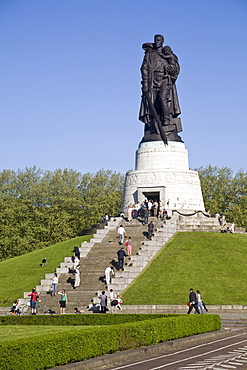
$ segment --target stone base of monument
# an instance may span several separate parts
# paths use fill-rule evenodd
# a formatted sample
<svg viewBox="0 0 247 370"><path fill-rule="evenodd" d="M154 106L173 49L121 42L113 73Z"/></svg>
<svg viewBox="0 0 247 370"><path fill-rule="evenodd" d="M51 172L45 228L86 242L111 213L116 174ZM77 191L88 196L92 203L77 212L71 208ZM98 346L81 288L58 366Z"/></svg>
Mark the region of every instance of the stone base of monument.
<svg viewBox="0 0 247 370"><path fill-rule="evenodd" d="M136 162L134 171L128 171L126 175L123 200L121 211L125 212L128 205L132 205L137 202L141 203L146 199L161 200L163 208L167 210L178 210L184 213L189 213L189 211L205 211L202 195L199 177L197 172L189 169L188 152L183 142L169 141L166 146L163 141L152 141L150 142L143 142L139 144L139 148L136 152Z"/></svg>

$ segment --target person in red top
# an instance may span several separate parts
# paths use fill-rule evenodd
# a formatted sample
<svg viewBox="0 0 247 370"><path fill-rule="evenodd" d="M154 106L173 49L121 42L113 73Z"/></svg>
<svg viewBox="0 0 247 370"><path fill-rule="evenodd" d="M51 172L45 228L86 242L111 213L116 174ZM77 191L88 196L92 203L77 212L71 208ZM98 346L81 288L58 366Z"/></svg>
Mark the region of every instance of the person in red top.
<svg viewBox="0 0 247 370"><path fill-rule="evenodd" d="M33 287L32 291L33 292L27 295L30 296L30 304L33 316L34 315L36 315L36 303L38 298L38 294L34 288Z"/></svg>

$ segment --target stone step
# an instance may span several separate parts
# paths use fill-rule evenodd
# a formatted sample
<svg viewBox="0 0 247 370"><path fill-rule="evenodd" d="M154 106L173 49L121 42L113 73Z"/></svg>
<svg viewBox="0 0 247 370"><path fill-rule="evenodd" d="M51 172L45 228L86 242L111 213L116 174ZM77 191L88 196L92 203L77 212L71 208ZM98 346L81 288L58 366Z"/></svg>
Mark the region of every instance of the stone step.
<svg viewBox="0 0 247 370"><path fill-rule="evenodd" d="M115 276L113 277L113 281L117 278L122 278L120 277L127 278L135 278L137 275L138 274L134 271L128 271L124 270L126 271L117 271L115 272Z"/></svg>
<svg viewBox="0 0 247 370"><path fill-rule="evenodd" d="M132 262L145 261L149 261L150 259L148 255L141 255L138 253L142 251L140 250L139 250L136 255L133 255L129 257L125 257L125 262L129 263Z"/></svg>
<svg viewBox="0 0 247 370"><path fill-rule="evenodd" d="M145 250L154 251L157 253L163 246L162 244L162 246L156 245L157 246L153 245L146 245L148 246L143 246L139 249L140 251L144 250L145 252Z"/></svg>
<svg viewBox="0 0 247 370"><path fill-rule="evenodd" d="M135 268L132 264L132 266L124 266L124 272L134 272L132 271L136 272L134 273L139 272L139 273L143 270L143 266L139 265L135 266Z"/></svg>
<svg viewBox="0 0 247 370"><path fill-rule="evenodd" d="M73 268L74 264L71 260L70 262L66 261L68 262L61 262L60 264L60 268Z"/></svg>
<svg viewBox="0 0 247 370"><path fill-rule="evenodd" d="M157 251L153 250L141 250L138 252L139 256L150 256L150 257L155 255L159 249Z"/></svg>
<svg viewBox="0 0 247 370"><path fill-rule="evenodd" d="M124 283L122 284L111 284L110 283L109 288L115 290L113 291L117 291L117 290L121 292L122 292L127 288L128 284L124 284Z"/></svg>
<svg viewBox="0 0 247 370"><path fill-rule="evenodd" d="M128 271L127 268L127 267L132 269L132 271L135 270L133 271L138 271L139 268L141 268L140 272L148 263L149 263L150 259L145 259L147 260L137 260L132 262L128 262L125 266L124 264L124 269Z"/></svg>
<svg viewBox="0 0 247 370"><path fill-rule="evenodd" d="M66 267L62 267L64 268L57 268L56 271L57 274L63 274L66 273L64 274L68 273L68 268Z"/></svg>
<svg viewBox="0 0 247 370"><path fill-rule="evenodd" d="M247 319L244 320L240 319L221 319L222 326L225 327L246 327L247 325Z"/></svg>
<svg viewBox="0 0 247 370"><path fill-rule="evenodd" d="M90 238L91 242L96 243L101 243L103 239L104 238L91 238L91 240Z"/></svg>
<svg viewBox="0 0 247 370"><path fill-rule="evenodd" d="M120 278L115 278L113 279L111 284L109 285L115 285L113 286L117 285L126 284L128 285L135 279L131 277L127 278L128 277L118 277Z"/></svg>
<svg viewBox="0 0 247 370"><path fill-rule="evenodd" d="M53 278L54 277L54 273L48 273L50 274L45 274L45 280L48 280ZM58 275L58 279L59 277L61 275Z"/></svg>
<svg viewBox="0 0 247 370"><path fill-rule="evenodd" d="M106 235L109 231L109 229L98 229L96 234L92 234L95 235Z"/></svg>
<svg viewBox="0 0 247 370"><path fill-rule="evenodd" d="M95 244L90 241L90 242L83 241L85 242L82 242L80 248L78 249L83 251L84 248L92 248L94 245Z"/></svg>

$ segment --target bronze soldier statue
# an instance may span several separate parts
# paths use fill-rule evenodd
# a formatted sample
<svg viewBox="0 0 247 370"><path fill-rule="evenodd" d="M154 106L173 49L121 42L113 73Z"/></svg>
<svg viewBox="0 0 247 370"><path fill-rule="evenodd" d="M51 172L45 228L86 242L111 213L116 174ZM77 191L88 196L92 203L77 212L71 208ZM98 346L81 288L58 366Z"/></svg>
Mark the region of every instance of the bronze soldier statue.
<svg viewBox="0 0 247 370"><path fill-rule="evenodd" d="M182 131L181 122L179 116L181 112L180 110L175 82L179 74L180 70L178 59L169 46L163 47L164 39L162 35L158 34L154 36L154 43L146 43L142 46L145 51L145 54L141 68L142 80L142 93L143 91L139 117L140 121L145 123L143 142L152 141L158 141L162 140L166 143L169 141L174 141L183 142L178 132Z"/></svg>

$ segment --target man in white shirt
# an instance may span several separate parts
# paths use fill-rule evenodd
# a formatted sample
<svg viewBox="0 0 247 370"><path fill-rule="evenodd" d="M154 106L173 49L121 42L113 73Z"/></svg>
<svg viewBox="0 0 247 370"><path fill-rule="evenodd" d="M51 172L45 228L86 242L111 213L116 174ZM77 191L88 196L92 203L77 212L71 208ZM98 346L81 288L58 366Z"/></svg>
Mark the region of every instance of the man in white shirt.
<svg viewBox="0 0 247 370"><path fill-rule="evenodd" d="M120 238L120 240L119 244L122 245L124 241L124 237L126 232L125 231L124 227L121 225L118 229L118 231L117 231Z"/></svg>
<svg viewBox="0 0 247 370"><path fill-rule="evenodd" d="M110 289L109 297L110 299L110 303L111 313L115 312L115 310L117 303L118 303L116 299L116 295L113 291L113 289ZM112 303L113 301L113 305Z"/></svg>
<svg viewBox="0 0 247 370"><path fill-rule="evenodd" d="M110 266L106 268L105 271L105 277L106 285L109 285L111 280L111 275L114 275L114 269L113 271L112 266L111 268Z"/></svg>

